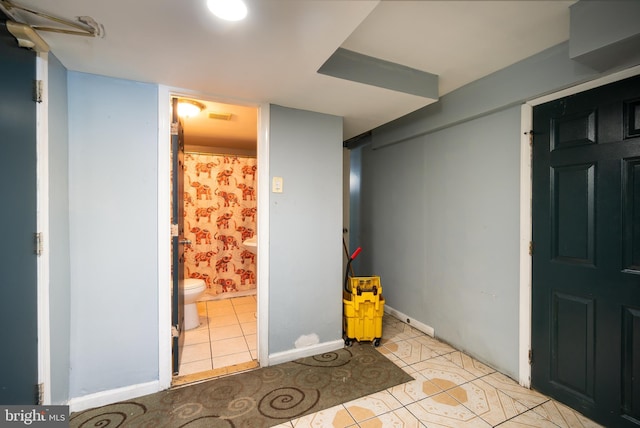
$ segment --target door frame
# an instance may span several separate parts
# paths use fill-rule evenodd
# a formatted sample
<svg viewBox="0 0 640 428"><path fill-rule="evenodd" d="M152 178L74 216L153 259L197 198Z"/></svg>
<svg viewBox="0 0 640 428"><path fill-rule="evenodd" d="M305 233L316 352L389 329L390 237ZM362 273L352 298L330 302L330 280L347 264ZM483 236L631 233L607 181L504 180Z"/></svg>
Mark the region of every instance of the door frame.
<svg viewBox="0 0 640 428"><path fill-rule="evenodd" d="M259 231L257 245L257 284L257 341L258 361L261 366L269 366L268 349L268 334L269 239L269 104L248 103L244 101L217 97L183 89L159 85L158 90L158 216L158 327L160 340L158 341L159 383L160 389L170 388L173 377L171 355L171 216L170 161L171 146L170 129L171 124L170 105L171 96L186 97L256 107L258 111L257 164L258 168L257 189L257 227Z"/></svg>
<svg viewBox="0 0 640 428"><path fill-rule="evenodd" d="M640 66L635 66L630 68L527 101L521 107L521 128L520 187L520 262L519 299L519 384L529 389L531 382L531 367L529 361L529 352L531 348L532 312L532 261L529 251L529 244L532 239L532 148L530 144L530 133L533 121L533 107L545 103L602 86L634 76L640 75Z"/></svg>
<svg viewBox="0 0 640 428"><path fill-rule="evenodd" d="M36 149L37 157L36 174L37 178L36 195L37 212L36 221L36 227L43 237L42 244L42 254L37 257L37 296L38 382L44 385L42 397L43 404L51 404L51 367L50 344L50 251L49 242L50 238L49 221L49 163L48 90L49 85L48 76L48 52L39 52L36 56L36 79L42 81L43 91L42 101L36 104Z"/></svg>

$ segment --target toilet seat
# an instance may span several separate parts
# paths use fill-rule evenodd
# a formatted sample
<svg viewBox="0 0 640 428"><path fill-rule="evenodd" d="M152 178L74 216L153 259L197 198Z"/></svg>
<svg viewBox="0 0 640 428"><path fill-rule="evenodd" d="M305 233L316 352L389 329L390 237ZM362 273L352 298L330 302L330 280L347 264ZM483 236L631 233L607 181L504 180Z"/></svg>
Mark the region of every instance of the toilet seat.
<svg viewBox="0 0 640 428"><path fill-rule="evenodd" d="M183 281L183 289L186 290L190 290L203 287L205 286L205 281L201 279L193 278L188 278Z"/></svg>

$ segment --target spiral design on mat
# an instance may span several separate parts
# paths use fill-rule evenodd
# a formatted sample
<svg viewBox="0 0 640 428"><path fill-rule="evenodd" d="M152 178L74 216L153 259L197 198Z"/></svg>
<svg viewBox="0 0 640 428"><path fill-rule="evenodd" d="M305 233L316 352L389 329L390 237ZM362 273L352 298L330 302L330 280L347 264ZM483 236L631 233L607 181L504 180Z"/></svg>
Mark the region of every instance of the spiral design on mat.
<svg viewBox="0 0 640 428"><path fill-rule="evenodd" d="M295 361L296 364L304 365L314 367L339 367L348 364L353 355L348 349L341 349L334 352L328 352L310 357L305 358Z"/></svg>
<svg viewBox="0 0 640 428"><path fill-rule="evenodd" d="M173 405L181 403L186 403L191 402L197 400L194 397L196 388L183 387L185 388L180 388L170 391L165 391L160 398L160 403L168 405Z"/></svg>
<svg viewBox="0 0 640 428"><path fill-rule="evenodd" d="M225 403L236 397L252 396L262 386L262 381L258 376L248 377L243 377L244 381L238 381L232 376L225 378L216 380L207 384L201 384L204 386L200 391L195 401L202 403L208 408L218 408L221 402Z"/></svg>
<svg viewBox="0 0 640 428"><path fill-rule="evenodd" d="M280 419L289 419L300 416L315 406L319 400L320 392L315 389L308 389L304 390L292 387L284 387L272 391L266 394L260 401L258 405L258 410L263 416Z"/></svg>
<svg viewBox="0 0 640 428"><path fill-rule="evenodd" d="M200 403L192 402L194 403L188 403L178 406L172 413L178 418L184 419L191 418L203 411L204 406Z"/></svg>
<svg viewBox="0 0 640 428"><path fill-rule="evenodd" d="M277 367L268 367L261 370L260 375L261 373L261 379L266 383L277 382L285 377L285 373L281 368Z"/></svg>
<svg viewBox="0 0 640 428"><path fill-rule="evenodd" d="M147 408L141 404L124 402L107 408L94 409L86 411L72 417L70 420L74 422L74 426L81 428L100 428L104 427L115 428L122 426L128 419L134 418L147 413Z"/></svg>
<svg viewBox="0 0 640 428"><path fill-rule="evenodd" d="M323 388L327 386L332 382L332 378L331 373L311 368L301 370L295 377L294 384L302 388L309 388L318 389Z"/></svg>
<svg viewBox="0 0 640 428"><path fill-rule="evenodd" d="M243 415L255 409L257 404L254 398L250 397L241 397L231 401L226 408L228 412L224 412L224 418L235 418Z"/></svg>
<svg viewBox="0 0 640 428"><path fill-rule="evenodd" d="M378 360L377 359L374 355L368 354L361 354L356 357L355 356L355 361L359 364L370 364L374 363Z"/></svg>
<svg viewBox="0 0 640 428"><path fill-rule="evenodd" d="M203 427L212 428L234 428L235 426L231 421L221 418L218 416L213 415L209 416L205 416L197 418L182 425L177 426L176 428L199 428Z"/></svg>
<svg viewBox="0 0 640 428"><path fill-rule="evenodd" d="M379 367L374 364L365 364L361 365L354 365L353 370L353 381L359 382L363 384L370 385L374 385L384 383L388 381L389 377L389 371Z"/></svg>

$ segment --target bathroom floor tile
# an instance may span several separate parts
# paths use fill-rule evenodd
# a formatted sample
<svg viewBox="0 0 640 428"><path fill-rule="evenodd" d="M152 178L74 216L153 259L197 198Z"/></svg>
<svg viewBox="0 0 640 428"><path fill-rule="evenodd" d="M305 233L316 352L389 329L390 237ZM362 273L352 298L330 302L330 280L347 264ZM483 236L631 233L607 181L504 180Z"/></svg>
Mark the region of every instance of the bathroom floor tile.
<svg viewBox="0 0 640 428"><path fill-rule="evenodd" d="M256 300L254 296L242 296L244 297L239 297L231 299L231 302L233 305L235 307L248 304L255 304Z"/></svg>
<svg viewBox="0 0 640 428"><path fill-rule="evenodd" d="M217 327L228 326L238 324L238 320L236 314L229 314L231 315L216 316L209 318L209 327Z"/></svg>
<svg viewBox="0 0 640 428"><path fill-rule="evenodd" d="M189 330L185 331L185 335L184 344L185 346L203 343L208 343L210 340L209 334L209 330L205 324L205 328L198 328L193 330Z"/></svg>
<svg viewBox="0 0 640 428"><path fill-rule="evenodd" d="M234 305L235 312L238 314L242 313L251 312L256 312L256 306L255 302L253 303L246 304L240 305Z"/></svg>
<svg viewBox="0 0 640 428"><path fill-rule="evenodd" d="M214 356L212 360L214 368L226 367L237 364L244 363L254 360L253 359L249 351L216 357Z"/></svg>
<svg viewBox="0 0 640 428"><path fill-rule="evenodd" d="M256 323L257 321L256 313L254 312L244 312L242 313L238 313L236 314L237 318L240 323L247 323L252 322Z"/></svg>
<svg viewBox="0 0 640 428"><path fill-rule="evenodd" d="M211 343L211 352L213 357L217 357L234 354L242 352L248 351L248 347L244 338L245 337L237 337L235 338L225 339L216 341Z"/></svg>
<svg viewBox="0 0 640 428"><path fill-rule="evenodd" d="M183 358L179 375L196 373L204 371L257 360L257 344L256 333L257 329L256 308L256 296L243 296L227 299L197 302L201 324L198 328L185 332L185 345L183 349ZM190 347L194 345L204 345L198 348ZM204 347L210 348L205 352Z"/></svg>
<svg viewBox="0 0 640 428"><path fill-rule="evenodd" d="M208 340L212 341L212 342L220 340L239 337L243 336L242 330L239 324L233 324L217 327L210 327L210 334Z"/></svg>
<svg viewBox="0 0 640 428"><path fill-rule="evenodd" d="M190 345L183 347L182 352L181 362L186 363L208 359L211 360L211 348L209 343L202 343L198 344Z"/></svg>
<svg viewBox="0 0 640 428"><path fill-rule="evenodd" d="M257 348L257 336L254 334L250 335L246 335L244 336L247 346L249 350L254 350L254 352Z"/></svg>
<svg viewBox="0 0 640 428"><path fill-rule="evenodd" d="M249 322L245 323L241 323L241 328L243 332L243 334L247 335L252 334L256 334L257 330L257 322Z"/></svg>
<svg viewBox="0 0 640 428"><path fill-rule="evenodd" d="M212 370L212 363L211 359L202 360L186 363L183 362L180 366L179 375L182 376L209 370Z"/></svg>

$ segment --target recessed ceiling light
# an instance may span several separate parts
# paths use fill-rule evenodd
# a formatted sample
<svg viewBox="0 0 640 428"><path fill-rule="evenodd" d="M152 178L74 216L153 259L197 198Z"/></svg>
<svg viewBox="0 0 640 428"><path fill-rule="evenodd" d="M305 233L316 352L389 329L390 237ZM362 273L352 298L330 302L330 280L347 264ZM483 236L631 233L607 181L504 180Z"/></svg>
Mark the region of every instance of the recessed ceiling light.
<svg viewBox="0 0 640 428"><path fill-rule="evenodd" d="M247 7L242 0L207 0L207 5L210 11L219 18L230 21L238 21L244 19L247 14Z"/></svg>

